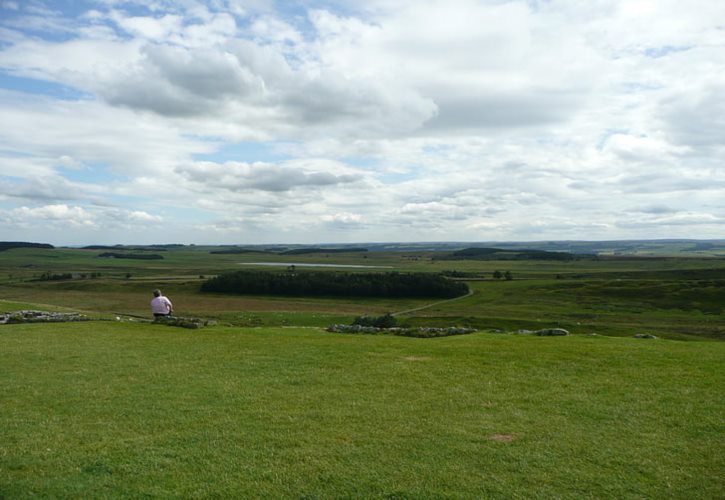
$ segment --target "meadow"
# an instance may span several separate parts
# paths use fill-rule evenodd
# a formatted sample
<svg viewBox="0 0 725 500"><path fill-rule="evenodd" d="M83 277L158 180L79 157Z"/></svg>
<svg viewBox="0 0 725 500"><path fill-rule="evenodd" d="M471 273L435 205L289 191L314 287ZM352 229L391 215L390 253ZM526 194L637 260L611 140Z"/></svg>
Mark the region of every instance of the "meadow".
<svg viewBox="0 0 725 500"><path fill-rule="evenodd" d="M0 498L159 497L390 498L719 498L725 490L725 397L725 327L721 310L725 301L725 262L720 255L658 255L647 258L546 262L438 261L434 250L300 255L239 254L211 255L207 247L181 247L162 252L163 260L99 259L99 251L72 249L16 249L0 252L0 312L27 309L86 312L94 320L80 323L0 325ZM381 266L398 271L479 273L484 278L465 280L474 294L448 302L421 299L243 296L201 293L200 285L208 276L269 262ZM326 325L351 321L356 315L395 312L399 321L410 325L475 326L479 333L435 339L326 333ZM149 323L148 301L157 286L173 299L179 314L214 319L218 325L192 331ZM517 336L516 331L558 326L572 331L569 337ZM513 281L491 279L494 270L511 270ZM41 274L73 274L73 280L40 280ZM632 338L637 332L657 335L657 340Z"/></svg>
<svg viewBox="0 0 725 500"><path fill-rule="evenodd" d="M677 252L645 258L638 256L600 260L583 259L571 261L436 261L437 251L401 251L287 255L263 253L209 254L215 247L182 247L160 252L164 259L148 261L100 258L101 250L57 249L16 249L0 252L0 299L75 310L106 317L129 315L147 317L151 290L159 287L173 300L178 314L211 318L233 326L327 326L332 323L348 321L360 314L396 313L401 321L411 325L444 326L457 325L510 331L558 326L577 334L595 333L612 336L632 336L641 332L672 339L725 339L722 311L725 306L725 253L706 256ZM319 271L368 272L372 271L427 272L457 271L485 277L465 281L474 293L470 297L433 306L434 300L418 299L259 296L200 293L202 282L220 273L245 269L260 270L251 263L279 261L278 273L293 264L364 265L370 268L310 267ZM85 279L40 281L43 273L85 275ZM512 272L512 281L492 279L495 270Z"/></svg>

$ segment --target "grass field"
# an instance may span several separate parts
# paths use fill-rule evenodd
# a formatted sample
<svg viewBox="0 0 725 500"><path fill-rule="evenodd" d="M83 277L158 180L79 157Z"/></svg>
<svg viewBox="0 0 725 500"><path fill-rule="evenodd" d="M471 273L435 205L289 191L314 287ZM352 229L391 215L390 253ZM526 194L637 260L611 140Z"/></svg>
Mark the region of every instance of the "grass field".
<svg viewBox="0 0 725 500"><path fill-rule="evenodd" d="M484 329L501 328L508 330L561 326L575 333L595 333L620 336L648 333L671 339L725 339L725 321L721 318L725 301L725 258L694 255L680 257L664 256L565 261L435 261L436 252L384 252L294 255L257 254L211 255L208 247L182 247L161 252L165 259L152 261L98 258L99 251L71 249L17 249L0 252L0 300L40 304L46 307L61 307L107 316L119 314L148 315L148 302L152 288L160 287L172 298L179 314L214 318L228 324L242 326L326 326L332 323L349 321L356 315L416 310L398 318L412 325L448 326L452 323ZM199 288L205 277L232 270L242 269L250 263L262 261L293 263L383 266L390 270L439 272L447 270L484 274L484 281L468 281L475 294L469 298L423 309L431 301L411 299L357 299L294 297L233 296L200 293ZM101 275L96 278L50 281L37 281L44 272ZM511 270L514 281L493 280L491 276L495 270ZM367 272L371 270L343 268L350 272ZM663 255L675 254L682 249L677 247L668 252Z"/></svg>
<svg viewBox="0 0 725 500"><path fill-rule="evenodd" d="M191 332L162 326L103 321L52 325L10 325L0 329L0 497L244 497L345 498L719 498L724 490L723 396L725 344L578 336L555 338L478 334L440 339L334 335L317 329L216 327Z"/></svg>
<svg viewBox="0 0 725 500"><path fill-rule="evenodd" d="M683 249L651 246L652 257L584 259L567 262L438 261L431 250L282 256L265 254L209 255L209 248L180 247L163 252L164 259L149 261L98 258L99 251L71 249L18 249L0 252L0 313L28 309L84 312L95 320L81 323L0 325L0 498L202 498L723 498L725 462L725 260L720 255L676 254ZM466 281L474 294L454 300L247 296L200 293L204 278L262 261L378 266L397 271L482 273L485 279ZM331 334L322 329L333 323L349 323L356 315L395 312L400 323L412 326L473 326L480 333L437 339ZM149 323L150 292L158 286L173 299L178 314L213 319L218 325L194 331ZM574 335L554 338L513 335L517 330L564 327ZM73 279L41 280L43 273L72 273ZM512 271L512 281L491 279L494 270ZM639 333L655 334L656 340L632 339ZM344 268L351 272L370 272L376 268Z"/></svg>

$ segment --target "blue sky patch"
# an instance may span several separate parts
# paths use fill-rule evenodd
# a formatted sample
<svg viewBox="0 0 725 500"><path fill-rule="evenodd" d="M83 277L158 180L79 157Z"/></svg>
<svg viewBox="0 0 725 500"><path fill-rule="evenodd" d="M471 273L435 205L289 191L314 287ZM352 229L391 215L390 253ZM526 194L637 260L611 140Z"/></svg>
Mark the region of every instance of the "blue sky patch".
<svg viewBox="0 0 725 500"><path fill-rule="evenodd" d="M83 166L78 168L66 167L59 167L57 171L61 175L66 179L70 181L76 182L100 184L108 184L108 183L128 180L126 177L117 175L111 172L110 168L106 166L97 165L95 166Z"/></svg>
<svg viewBox="0 0 725 500"><path fill-rule="evenodd" d="M77 100L92 97L88 94L62 84L36 79L16 76L0 71L0 88L31 94L36 94L48 96L64 100Z"/></svg>
<svg viewBox="0 0 725 500"><path fill-rule="evenodd" d="M693 46L673 46L665 45L667 46L655 47L650 47L644 50L644 56L652 58L659 58L664 57L671 54L685 51L690 50Z"/></svg>

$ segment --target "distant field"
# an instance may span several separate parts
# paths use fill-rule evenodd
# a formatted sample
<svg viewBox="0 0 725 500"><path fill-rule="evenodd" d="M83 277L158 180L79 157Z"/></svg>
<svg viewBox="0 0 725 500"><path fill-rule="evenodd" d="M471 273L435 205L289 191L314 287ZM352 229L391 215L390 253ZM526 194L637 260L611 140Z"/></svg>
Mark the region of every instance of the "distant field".
<svg viewBox="0 0 725 500"><path fill-rule="evenodd" d="M326 326L331 323L350 321L355 315L393 313L414 309L413 313L400 315L398 319L412 325L450 326L455 325L512 330L560 326L578 334L595 333L620 336L648 333L672 339L725 339L725 259L692 255L697 246L689 242L658 246L638 246L662 252L651 258L614 258L565 261L447 261L433 260L441 252L423 251L350 252L285 255L266 253L210 254L214 247L177 247L159 253L163 260L139 261L98 257L104 250L54 249L25 248L0 252L0 300L79 310L102 316L124 314L147 316L151 290L160 286L175 302L177 313L218 319L229 324L248 326ZM484 279L466 280L474 293L473 297L424 308L435 301L416 299L242 296L200 293L202 281L219 273L243 269L260 269L250 263L271 261L292 264L326 265L383 266L398 272L462 272ZM73 274L74 280L38 281L43 274ZM495 270L512 272L513 281L491 279ZM692 250L687 257L667 257L687 248ZM370 272L376 268L344 268L346 272ZM271 271L285 272L285 264ZM317 267L332 273L336 269Z"/></svg>
<svg viewBox="0 0 725 500"><path fill-rule="evenodd" d="M437 498L719 498L725 490L724 375L725 343L626 339L580 336L548 338L486 334L430 339L329 334L319 329L214 327L192 331L157 325L105 322L0 326L0 497L98 497Z"/></svg>

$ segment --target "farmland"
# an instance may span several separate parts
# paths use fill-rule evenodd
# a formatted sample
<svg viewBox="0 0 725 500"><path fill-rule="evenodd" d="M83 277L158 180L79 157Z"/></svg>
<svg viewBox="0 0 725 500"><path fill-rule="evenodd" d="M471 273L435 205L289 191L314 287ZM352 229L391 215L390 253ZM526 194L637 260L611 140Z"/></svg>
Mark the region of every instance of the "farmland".
<svg viewBox="0 0 725 500"><path fill-rule="evenodd" d="M83 312L94 320L78 323L0 325L0 497L42 497L523 498L716 498L725 488L720 472L725 466L724 339L725 261L717 248L687 252L668 246L623 255L565 260L448 260L435 258L447 250L412 248L375 251L295 253L248 252L213 254L214 246L153 249L162 259L119 259L98 256L108 249L18 248L0 252L0 312L25 309ZM268 272L305 272L305 264L317 271L460 273L473 294L454 299L274 296L201 293L201 284L212 276L236 270L260 269L256 262L278 262ZM479 333L434 339L335 334L323 329L333 323L349 323L356 315L389 313L409 326L471 326ZM148 322L151 291L159 286L174 302L177 314L211 319L216 325L197 330L175 328ZM573 335L555 338L518 335L517 331L564 327ZM511 280L492 278L496 270L511 272ZM634 339L635 334L653 334L657 340Z"/></svg>
<svg viewBox="0 0 725 500"><path fill-rule="evenodd" d="M697 253L683 255L681 251L646 258L640 256L564 261L437 260L444 251L399 251L293 254L250 252L235 254L211 254L215 247L175 247L159 253L163 260L137 260L98 257L104 250L56 249L16 249L0 252L0 299L77 310L105 317L120 315L148 316L149 291L158 287L173 299L178 314L207 317L240 326L323 326L364 313L377 314L417 310L398 319L416 325L447 326L453 323L484 329L518 330L555 325L580 334L595 333L627 337L644 332L672 339L725 339L722 314L725 303L725 251L704 256ZM339 297L239 295L200 293L201 284L214 275L232 271L260 268L256 262L277 262L281 266L267 268L274 272L283 272L288 266L321 264L327 267L309 267L318 271L375 272L387 271L436 273L454 271L476 277L465 281L474 294L463 299L427 307L435 301L417 298L343 298ZM515 279L505 280L492 278L496 270L509 271ZM71 275L74 279L40 280L42 274ZM335 265L366 267L348 268L328 267ZM298 267L300 274L308 268Z"/></svg>

